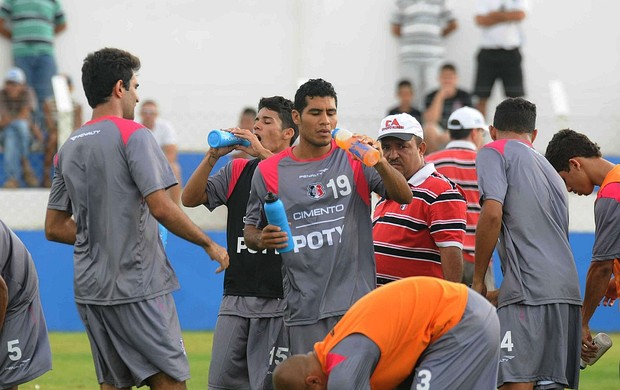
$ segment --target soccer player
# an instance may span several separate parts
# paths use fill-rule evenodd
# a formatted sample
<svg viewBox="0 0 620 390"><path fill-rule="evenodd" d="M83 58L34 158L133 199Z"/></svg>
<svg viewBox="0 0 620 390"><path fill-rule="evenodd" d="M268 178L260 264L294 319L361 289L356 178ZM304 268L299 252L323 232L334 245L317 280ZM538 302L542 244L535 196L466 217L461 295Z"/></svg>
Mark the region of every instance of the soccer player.
<svg viewBox="0 0 620 390"><path fill-rule="evenodd" d="M589 326L589 322L602 299L612 304L620 290L620 166L603 159L599 146L585 135L569 129L564 129L555 134L547 147L545 156L564 180L568 191L581 195L590 195L596 186L600 186L594 206L595 226L595 240L592 253L592 260L586 277L586 288L582 310L582 359L587 361L594 356L598 348L593 344Z"/></svg>
<svg viewBox="0 0 620 390"><path fill-rule="evenodd" d="M467 204L467 220L465 237L463 249L463 275L462 282L471 286L474 271L475 235L480 212L478 183L475 163L478 149L484 144L484 133L488 128L482 115L479 111L470 107L463 107L454 111L450 116L447 124L450 136L450 141L443 150L425 156L425 161L433 164L438 172L456 183L463 190ZM495 290L492 267L488 267L485 282L488 290Z"/></svg>
<svg viewBox="0 0 620 390"><path fill-rule="evenodd" d="M463 260L462 251L464 238L467 207L463 192L457 185L438 173L432 163L425 163L424 156L426 149L422 126L409 114L404 113L385 117L382 121L378 136L384 155L388 162L408 180L413 196L411 204L405 206L391 199L382 199L377 203L373 218L373 236L377 265L377 283L381 285L404 277L415 276L433 276L459 283L462 278Z"/></svg>
<svg viewBox="0 0 620 390"><path fill-rule="evenodd" d="M391 389L397 388L426 389L494 389L496 384L499 356L499 322L493 306L481 296L463 285L431 277L410 277L389 284L373 291L356 302L322 341L316 343L313 350L307 354L291 356L274 371L274 385L276 390L287 389Z"/></svg>
<svg viewBox="0 0 620 390"><path fill-rule="evenodd" d="M140 59L125 51L109 47L87 55L82 68L82 81L88 102L93 109L93 119L75 132L62 146L55 159L55 174L50 193L44 231L48 240L74 245L74 290L77 307L90 341L98 381L103 390L148 385L153 389L186 389L185 382L189 377L189 368L172 293L179 288L179 283L159 239L158 222L176 235L202 247L211 258L220 264L217 273L227 267L229 259L225 249L214 242L182 212L166 193L166 189L178 183L161 149L148 129L133 120L135 106L138 101L136 72L140 67Z"/></svg>
<svg viewBox="0 0 620 390"><path fill-rule="evenodd" d="M283 316L284 308L281 265L281 257L273 250L255 251L248 248L243 239L245 208L249 199L252 176L260 161L291 146L298 136L298 128L291 117L292 101L279 96L260 99L258 111L252 130L235 128L231 130L235 135L250 141L250 146L233 146L210 149L187 183L182 195L183 204L191 208L202 204L210 210L225 204L228 208L227 225L227 240L230 265L224 276L224 294L215 328L212 357L209 372L209 389L264 389L272 387L271 374L276 365L288 355L287 339L284 333ZM219 159L237 149L255 158L251 160L234 159L212 176L208 176Z"/></svg>
<svg viewBox="0 0 620 390"><path fill-rule="evenodd" d="M489 135L494 141L484 146L478 153L476 164L482 208L476 232L475 267L472 288L486 295L484 279L493 250L497 244L504 278L498 292L490 292L487 297L497 303L501 332L501 346L498 385L502 389L529 388L552 389L578 387L581 313L581 298L577 273L568 239L568 209L566 192L561 178L546 159L534 149L532 143L536 137L536 105L521 98L508 98L497 106Z"/></svg>
<svg viewBox="0 0 620 390"><path fill-rule="evenodd" d="M21 241L4 222L0 220L0 342L4 352L0 356L0 388L16 390L18 385L28 382L42 375L52 369L52 359L46 324L41 305L38 284L38 277L33 260L30 253Z"/></svg>
<svg viewBox="0 0 620 390"><path fill-rule="evenodd" d="M291 353L305 353L312 349L313 344L324 336L355 301L376 287L375 262L372 244L370 213L370 196L373 191L402 203L411 202L411 192L403 176L383 158L373 167L367 167L344 150L337 147L330 134L336 126L338 117L336 92L331 84L321 79L312 79L302 85L296 93L292 114L294 122L299 126L300 138L299 144L259 163L253 178L246 216L244 235L247 246L255 250L285 248L287 239L286 234L277 227L266 223L261 209L267 192L276 193L285 205L296 249L282 254L285 308L284 320L288 330ZM374 141L368 140L369 145L377 147Z"/></svg>

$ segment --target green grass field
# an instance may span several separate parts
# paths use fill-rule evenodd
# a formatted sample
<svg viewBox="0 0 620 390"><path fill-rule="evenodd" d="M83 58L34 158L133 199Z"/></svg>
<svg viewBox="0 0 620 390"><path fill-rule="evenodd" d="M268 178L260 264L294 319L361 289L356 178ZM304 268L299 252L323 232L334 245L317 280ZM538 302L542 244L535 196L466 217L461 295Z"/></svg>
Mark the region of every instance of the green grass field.
<svg viewBox="0 0 620 390"><path fill-rule="evenodd" d="M54 332L50 334L52 349L54 370L27 384L20 386L21 390L59 390L98 389L87 337L85 333L62 333ZM620 390L619 368L620 356L620 334L612 334L614 345L595 365L581 371L580 389L587 390ZM188 383L188 390L203 390L207 388L207 380L208 370L211 353L212 332L184 332L184 339L189 358L192 378Z"/></svg>

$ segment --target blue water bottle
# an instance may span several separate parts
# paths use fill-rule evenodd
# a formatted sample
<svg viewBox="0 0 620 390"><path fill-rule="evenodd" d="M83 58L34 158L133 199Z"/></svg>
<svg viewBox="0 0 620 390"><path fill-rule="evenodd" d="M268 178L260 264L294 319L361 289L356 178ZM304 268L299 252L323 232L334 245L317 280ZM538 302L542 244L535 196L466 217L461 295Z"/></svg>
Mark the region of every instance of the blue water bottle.
<svg viewBox="0 0 620 390"><path fill-rule="evenodd" d="M165 250L167 242L168 230L160 223L158 223L158 226L159 236Z"/></svg>
<svg viewBox="0 0 620 390"><path fill-rule="evenodd" d="M294 243L291 231L287 218L285 209L283 203L277 196L270 192L268 192L265 198L264 210L269 224L280 227L282 231L286 232L288 237L288 242L285 248L278 249L278 253L283 253L288 252L294 249Z"/></svg>
<svg viewBox="0 0 620 390"><path fill-rule="evenodd" d="M218 148L236 145L241 145L246 147L250 146L250 141L236 136L230 132L216 129L211 131L208 135L207 139L209 146L214 148Z"/></svg>

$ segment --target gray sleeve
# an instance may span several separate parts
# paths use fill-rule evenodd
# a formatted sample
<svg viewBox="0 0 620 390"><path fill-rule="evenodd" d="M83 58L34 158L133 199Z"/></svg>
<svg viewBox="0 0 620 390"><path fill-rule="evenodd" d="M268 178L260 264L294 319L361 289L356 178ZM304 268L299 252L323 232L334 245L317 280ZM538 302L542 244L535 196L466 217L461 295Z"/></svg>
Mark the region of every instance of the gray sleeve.
<svg viewBox="0 0 620 390"><path fill-rule="evenodd" d="M267 225L263 210L264 198L267 192L262 175L260 172L260 165L254 172L252 179L251 189L246 210L245 223L247 225L252 225L258 228L262 228Z"/></svg>
<svg viewBox="0 0 620 390"><path fill-rule="evenodd" d="M592 261L598 261L612 260L620 257L620 202L613 198L600 198L596 200L594 209L595 219L595 240L592 252Z"/></svg>
<svg viewBox="0 0 620 390"><path fill-rule="evenodd" d="M377 345L364 335L358 334L353 334L348 336L338 343L329 353L337 355L345 359L333 367L329 375L328 386L328 390L351 389L370 389L370 379L379 360L380 356L380 351Z"/></svg>
<svg viewBox="0 0 620 390"><path fill-rule="evenodd" d="M61 170L60 163L55 164L54 176L48 199L48 203L47 208L50 209L69 212L72 212L72 207L71 202ZM59 154L57 158L60 158Z"/></svg>
<svg viewBox="0 0 620 390"><path fill-rule="evenodd" d="M169 163L155 139L147 128L141 128L132 134L126 145L126 149L127 162L132 178L144 198L155 191L162 189L166 189L178 183Z"/></svg>
<svg viewBox="0 0 620 390"><path fill-rule="evenodd" d="M375 168L364 166L363 167L365 177L367 181L370 191L376 193L382 197L386 197L386 191L385 186L381 177Z"/></svg>
<svg viewBox="0 0 620 390"><path fill-rule="evenodd" d="M495 200L503 204L507 192L508 186L506 172L506 165L504 157L496 150L492 148L485 147L479 151L476 160L476 168L478 179L478 183L480 195L480 205L485 200Z"/></svg>
<svg viewBox="0 0 620 390"><path fill-rule="evenodd" d="M219 206L226 204L228 195L229 187L231 181L232 169L232 164L234 160L231 160L223 167L215 173L211 175L208 179L205 191L208 199L205 205L210 211L212 211Z"/></svg>

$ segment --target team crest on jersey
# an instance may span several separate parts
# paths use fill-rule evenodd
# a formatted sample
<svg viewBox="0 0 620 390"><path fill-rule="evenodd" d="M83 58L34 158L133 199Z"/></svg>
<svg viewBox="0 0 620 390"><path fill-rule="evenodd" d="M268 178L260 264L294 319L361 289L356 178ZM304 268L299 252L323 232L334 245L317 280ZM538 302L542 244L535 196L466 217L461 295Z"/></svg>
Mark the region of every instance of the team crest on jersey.
<svg viewBox="0 0 620 390"><path fill-rule="evenodd" d="M323 187L322 183L313 183L308 185L307 190L307 194L310 198L315 199L320 199L325 193L324 187Z"/></svg>

